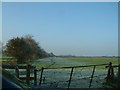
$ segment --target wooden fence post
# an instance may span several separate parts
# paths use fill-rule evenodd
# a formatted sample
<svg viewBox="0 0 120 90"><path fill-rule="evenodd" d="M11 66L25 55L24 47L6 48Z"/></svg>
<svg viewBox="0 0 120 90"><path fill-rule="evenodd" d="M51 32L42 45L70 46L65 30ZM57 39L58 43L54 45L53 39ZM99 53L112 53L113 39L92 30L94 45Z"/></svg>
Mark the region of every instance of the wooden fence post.
<svg viewBox="0 0 120 90"><path fill-rule="evenodd" d="M72 77L74 67L72 67L70 76L68 84L68 90L69 90L70 85Z"/></svg>
<svg viewBox="0 0 120 90"><path fill-rule="evenodd" d="M41 71L41 73L39 85L41 85L42 81L42 77L44 68L42 66Z"/></svg>
<svg viewBox="0 0 120 90"><path fill-rule="evenodd" d="M29 86L30 82L30 66L29 63L26 67L26 73L27 71L26 76L26 81Z"/></svg>
<svg viewBox="0 0 120 90"><path fill-rule="evenodd" d="M18 79L19 77L19 68L17 67L15 68L16 76Z"/></svg>
<svg viewBox="0 0 120 90"><path fill-rule="evenodd" d="M108 70L107 79L106 81L109 82L113 82L114 78L114 71L111 61L108 66Z"/></svg>
<svg viewBox="0 0 120 90"><path fill-rule="evenodd" d="M93 71L91 77L90 84L89 85L89 89L91 86L92 80L94 75L95 69L96 66L94 65Z"/></svg>
<svg viewBox="0 0 120 90"><path fill-rule="evenodd" d="M120 63L118 66L118 78L120 81Z"/></svg>
<svg viewBox="0 0 120 90"><path fill-rule="evenodd" d="M35 66L34 71L34 85L37 85L37 70Z"/></svg>
<svg viewBox="0 0 120 90"><path fill-rule="evenodd" d="M120 63L118 66L118 79L117 84L117 88L120 88Z"/></svg>

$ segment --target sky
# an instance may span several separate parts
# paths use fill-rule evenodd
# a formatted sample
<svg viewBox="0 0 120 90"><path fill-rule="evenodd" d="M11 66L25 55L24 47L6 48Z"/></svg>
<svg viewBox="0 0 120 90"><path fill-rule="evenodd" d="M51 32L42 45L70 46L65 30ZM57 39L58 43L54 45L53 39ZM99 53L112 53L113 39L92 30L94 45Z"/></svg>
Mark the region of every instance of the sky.
<svg viewBox="0 0 120 90"><path fill-rule="evenodd" d="M1 46L2 38L2 12L1 14L2 10L2 4L0 2L0 14L1 12L0 17L0 57L2 56L1 52L2 54L2 44Z"/></svg>
<svg viewBox="0 0 120 90"><path fill-rule="evenodd" d="M33 36L34 36L34 38L44 50L48 52L52 52L56 55L67 55L88 56L117 56L118 54L118 3L116 2L75 2L77 3L69 2L58 3L52 2L48 2L42 3L44 2L28 3L29 2L18 3L10 2L12 3L5 2L2 5L2 40L4 44L10 39L14 37L20 36L24 36L29 34Z"/></svg>
<svg viewBox="0 0 120 90"><path fill-rule="evenodd" d="M119 2L119 0L0 0L3 2Z"/></svg>

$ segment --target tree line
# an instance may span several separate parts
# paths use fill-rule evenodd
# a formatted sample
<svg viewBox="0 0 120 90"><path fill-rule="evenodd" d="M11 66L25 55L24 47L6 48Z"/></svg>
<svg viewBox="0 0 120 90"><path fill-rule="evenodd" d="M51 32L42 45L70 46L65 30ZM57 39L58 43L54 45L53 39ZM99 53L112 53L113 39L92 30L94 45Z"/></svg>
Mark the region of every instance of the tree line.
<svg viewBox="0 0 120 90"><path fill-rule="evenodd" d="M9 40L8 41L3 51L3 54L7 56L11 56L17 59L17 63L23 63L35 60L41 58L54 56L54 54L52 53L47 53L44 49L40 47L38 42L35 41L31 35L27 35L23 37L16 37Z"/></svg>

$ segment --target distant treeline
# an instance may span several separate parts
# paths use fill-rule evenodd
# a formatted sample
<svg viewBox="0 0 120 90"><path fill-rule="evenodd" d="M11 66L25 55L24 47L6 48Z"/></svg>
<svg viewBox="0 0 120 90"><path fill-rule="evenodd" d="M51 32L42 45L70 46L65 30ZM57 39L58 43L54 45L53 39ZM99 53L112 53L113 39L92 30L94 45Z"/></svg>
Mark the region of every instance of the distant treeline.
<svg viewBox="0 0 120 90"><path fill-rule="evenodd" d="M69 55L58 55L55 57L78 57L85 58L83 57L88 58L92 57L90 58L95 57L98 58L96 57L107 58L118 58L118 56L81 56Z"/></svg>

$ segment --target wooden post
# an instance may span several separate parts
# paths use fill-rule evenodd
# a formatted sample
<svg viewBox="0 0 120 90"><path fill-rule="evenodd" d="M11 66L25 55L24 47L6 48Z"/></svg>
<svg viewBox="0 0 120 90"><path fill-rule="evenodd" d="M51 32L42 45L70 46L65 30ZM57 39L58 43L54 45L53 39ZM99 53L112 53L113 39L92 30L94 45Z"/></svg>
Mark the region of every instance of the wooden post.
<svg viewBox="0 0 120 90"><path fill-rule="evenodd" d="M34 85L37 85L37 70L35 66L34 71Z"/></svg>
<svg viewBox="0 0 120 90"><path fill-rule="evenodd" d="M113 81L114 79L114 69L112 65L111 67L111 77Z"/></svg>
<svg viewBox="0 0 120 90"><path fill-rule="evenodd" d="M120 63L118 66L118 78L120 81Z"/></svg>
<svg viewBox="0 0 120 90"><path fill-rule="evenodd" d="M17 67L15 68L16 76L18 79L19 77L19 68Z"/></svg>
<svg viewBox="0 0 120 90"><path fill-rule="evenodd" d="M26 67L26 73L27 71L26 76L26 81L29 86L30 82L30 66L29 63Z"/></svg>
<svg viewBox="0 0 120 90"><path fill-rule="evenodd" d="M68 90L69 90L70 85L72 77L74 67L72 67L70 76L68 84Z"/></svg>
<svg viewBox="0 0 120 90"><path fill-rule="evenodd" d="M91 77L90 84L89 85L89 89L91 86L92 80L94 75L95 69L96 66L94 65L93 71Z"/></svg>
<svg viewBox="0 0 120 90"><path fill-rule="evenodd" d="M120 88L120 63L118 66L118 79L117 84L117 88Z"/></svg>
<svg viewBox="0 0 120 90"><path fill-rule="evenodd" d="M44 68L42 66L41 71L41 73L39 85L41 86L42 81L42 77Z"/></svg>
<svg viewBox="0 0 120 90"><path fill-rule="evenodd" d="M108 66L108 70L107 79L106 81L109 82L113 82L114 78L114 71L111 61Z"/></svg>
<svg viewBox="0 0 120 90"><path fill-rule="evenodd" d="M43 84L45 84L45 77L43 77Z"/></svg>

